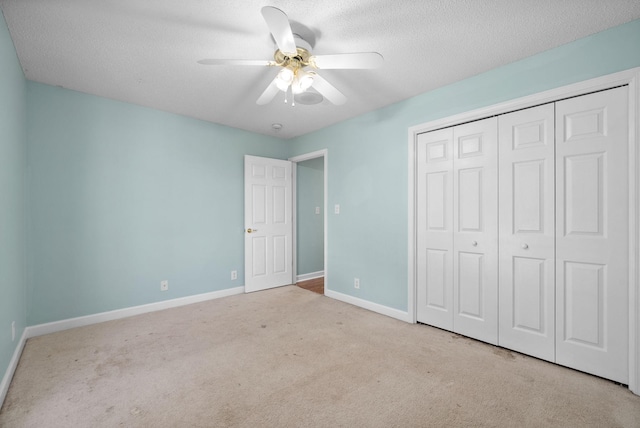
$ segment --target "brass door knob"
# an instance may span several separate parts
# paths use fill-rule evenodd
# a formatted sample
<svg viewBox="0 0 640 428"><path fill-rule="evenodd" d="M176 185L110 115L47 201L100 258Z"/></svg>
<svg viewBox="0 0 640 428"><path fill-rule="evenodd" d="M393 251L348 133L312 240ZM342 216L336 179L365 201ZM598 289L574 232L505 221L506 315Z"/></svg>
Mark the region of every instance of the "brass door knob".
<svg viewBox="0 0 640 428"><path fill-rule="evenodd" d="M247 233L257 232L259 230L255 229L248 228L247 231Z"/></svg>

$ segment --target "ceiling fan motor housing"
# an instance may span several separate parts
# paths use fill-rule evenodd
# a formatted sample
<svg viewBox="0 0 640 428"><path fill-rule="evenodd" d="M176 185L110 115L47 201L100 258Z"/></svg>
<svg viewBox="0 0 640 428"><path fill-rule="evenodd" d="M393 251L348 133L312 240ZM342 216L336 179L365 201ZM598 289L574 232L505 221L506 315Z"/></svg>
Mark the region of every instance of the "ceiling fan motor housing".
<svg viewBox="0 0 640 428"><path fill-rule="evenodd" d="M291 63L295 61L301 66L299 67L305 67L311 65L310 61L311 55L311 45L294 33L294 38L296 45L297 51L297 55L292 57L285 54L279 49L275 50L274 56L275 62L280 66L287 67Z"/></svg>

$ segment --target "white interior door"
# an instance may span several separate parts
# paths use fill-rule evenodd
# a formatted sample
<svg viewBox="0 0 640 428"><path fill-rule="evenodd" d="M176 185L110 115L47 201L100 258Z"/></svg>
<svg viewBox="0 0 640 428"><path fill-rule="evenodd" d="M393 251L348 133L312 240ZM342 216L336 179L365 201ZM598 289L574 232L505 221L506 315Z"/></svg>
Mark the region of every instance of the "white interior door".
<svg viewBox="0 0 640 428"><path fill-rule="evenodd" d="M287 161L246 155L245 162L245 292L251 292L291 284L293 280L292 265L292 185L291 162Z"/></svg>
<svg viewBox="0 0 640 428"><path fill-rule="evenodd" d="M498 196L497 169L498 160L497 119L494 117L454 127L453 145L454 161L454 198L453 202L454 224L453 292L454 304L454 331L493 344L497 344L498 336L498 213L497 200Z"/></svg>
<svg viewBox="0 0 640 428"><path fill-rule="evenodd" d="M561 101L556 104L556 230L557 275L556 280L557 329L556 338L556 362L626 384L628 380L628 223L629 204L628 191L628 141L627 86Z"/></svg>
<svg viewBox="0 0 640 428"><path fill-rule="evenodd" d="M419 135L417 142L417 268L417 321L448 330L453 330L453 127Z"/></svg>
<svg viewBox="0 0 640 428"><path fill-rule="evenodd" d="M500 201L499 262L499 345L550 361L555 361L555 180L554 104L548 104L499 116L499 195Z"/></svg>

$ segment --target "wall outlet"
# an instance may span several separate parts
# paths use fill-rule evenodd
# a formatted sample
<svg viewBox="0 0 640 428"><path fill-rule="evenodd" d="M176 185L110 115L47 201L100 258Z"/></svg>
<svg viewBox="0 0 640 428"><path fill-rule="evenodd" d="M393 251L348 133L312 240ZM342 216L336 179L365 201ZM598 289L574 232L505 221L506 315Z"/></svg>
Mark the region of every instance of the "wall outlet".
<svg viewBox="0 0 640 428"><path fill-rule="evenodd" d="M12 341L16 340L15 339L15 321L12 321L11 326L11 333Z"/></svg>
<svg viewBox="0 0 640 428"><path fill-rule="evenodd" d="M360 287L360 279L358 278L354 278L354 288L359 289Z"/></svg>
<svg viewBox="0 0 640 428"><path fill-rule="evenodd" d="M236 270L232 270L234 271L231 271L231 280L236 280L238 276Z"/></svg>
<svg viewBox="0 0 640 428"><path fill-rule="evenodd" d="M167 291L169 287L168 282L168 280L163 280L162 282L161 280L160 290L163 291Z"/></svg>
<svg viewBox="0 0 640 428"><path fill-rule="evenodd" d="M339 204L335 204L334 207L334 214L340 214L340 206Z"/></svg>
<svg viewBox="0 0 640 428"><path fill-rule="evenodd" d="M320 214L320 207L315 207L315 213L316 215Z"/></svg>

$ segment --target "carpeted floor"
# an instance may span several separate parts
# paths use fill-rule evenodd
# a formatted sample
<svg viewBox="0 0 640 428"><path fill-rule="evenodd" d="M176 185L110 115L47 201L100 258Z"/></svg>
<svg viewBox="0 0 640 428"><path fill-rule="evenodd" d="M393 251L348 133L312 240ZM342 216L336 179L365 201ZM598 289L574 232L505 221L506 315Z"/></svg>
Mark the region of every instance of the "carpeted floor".
<svg viewBox="0 0 640 428"><path fill-rule="evenodd" d="M292 286L260 292L229 297L29 339L0 414L1 427L346 427L472 426L477 427L640 427L640 397L611 382L422 325L411 325Z"/></svg>

